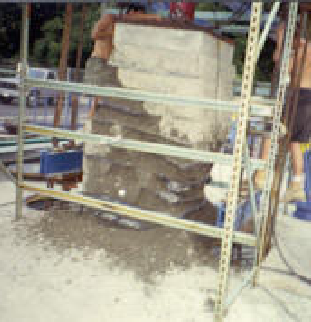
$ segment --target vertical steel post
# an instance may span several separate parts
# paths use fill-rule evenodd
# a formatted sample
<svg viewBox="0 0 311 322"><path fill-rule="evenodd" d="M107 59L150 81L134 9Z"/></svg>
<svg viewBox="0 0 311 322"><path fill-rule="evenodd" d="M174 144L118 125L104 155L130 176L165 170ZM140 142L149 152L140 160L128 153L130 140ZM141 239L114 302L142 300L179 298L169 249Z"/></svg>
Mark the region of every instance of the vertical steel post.
<svg viewBox="0 0 311 322"><path fill-rule="evenodd" d="M262 7L262 2L254 2L252 5L252 11L250 25L250 32L249 32L247 49L244 66L241 96L241 106L239 112L239 116L234 151L233 165L231 181L228 196L226 216L222 241L218 290L215 305L215 321L219 322L223 321L224 310L227 293L232 247L233 225L237 206L242 166L242 159L246 142L246 132L250 109L250 102L257 55Z"/></svg>
<svg viewBox="0 0 311 322"><path fill-rule="evenodd" d="M261 51L268 37L269 32L271 29L272 24L276 16L280 6L280 2L278 1L279 2L275 2L271 11L269 15L263 31L261 34L258 47L256 61L258 61Z"/></svg>
<svg viewBox="0 0 311 322"><path fill-rule="evenodd" d="M296 25L298 8L298 1L289 3L289 12L286 36L282 58L280 72L280 79L276 104L273 110L273 121L271 137L271 143L266 172L266 179L263 191L262 192L259 215L261 220L261 228L260 245L255 276L254 277L254 285L258 279L260 266L264 255L265 237L267 229L270 195L274 171L275 160L278 150L278 139L280 132L280 125L282 110L284 102L287 85L287 76L295 29Z"/></svg>
<svg viewBox="0 0 311 322"><path fill-rule="evenodd" d="M246 171L249 188L250 196L251 214L253 215L255 232L256 232L256 236L258 235L258 231L257 222L258 218L257 214L258 212L255 193L254 186L252 179L252 175L253 173L251 168L250 159L250 153L249 148L247 144L246 143L244 148L245 160L245 171Z"/></svg>
<svg viewBox="0 0 311 322"><path fill-rule="evenodd" d="M15 218L17 219L21 218L22 214L22 209L23 191L21 187L21 183L23 182L23 175L24 141L24 135L23 126L25 115L26 98L26 94L25 79L27 75L27 61L28 49L29 31L30 11L31 9L30 4L22 4L22 21L21 30L20 53L20 61L21 65L20 72L20 92L19 103L18 126L18 140L17 163L17 177L16 200L16 213Z"/></svg>

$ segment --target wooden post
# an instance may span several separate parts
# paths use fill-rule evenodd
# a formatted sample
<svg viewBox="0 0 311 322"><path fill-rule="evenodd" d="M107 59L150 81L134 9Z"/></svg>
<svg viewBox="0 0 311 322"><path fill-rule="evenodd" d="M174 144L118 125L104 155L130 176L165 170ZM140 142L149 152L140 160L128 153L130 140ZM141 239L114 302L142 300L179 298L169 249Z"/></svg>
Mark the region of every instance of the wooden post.
<svg viewBox="0 0 311 322"><path fill-rule="evenodd" d="M79 80L80 69L82 56L83 46L84 25L84 23L87 11L87 4L83 3L81 15L80 25L79 27L80 31L79 40L76 57L76 69L74 75L74 81L78 82ZM73 95L72 98L71 120L71 129L76 131L77 127L78 105L78 99L77 95Z"/></svg>
<svg viewBox="0 0 311 322"><path fill-rule="evenodd" d="M67 64L69 48L70 36L72 20L72 4L68 3L66 6L65 21L63 31L62 44L62 48L59 67L58 76L59 80L66 80ZM54 114L54 127L58 127L60 123L62 113L64 97L64 93L62 92L61 92L58 97L57 104ZM53 143L55 147L56 145L57 147L57 142L55 139Z"/></svg>

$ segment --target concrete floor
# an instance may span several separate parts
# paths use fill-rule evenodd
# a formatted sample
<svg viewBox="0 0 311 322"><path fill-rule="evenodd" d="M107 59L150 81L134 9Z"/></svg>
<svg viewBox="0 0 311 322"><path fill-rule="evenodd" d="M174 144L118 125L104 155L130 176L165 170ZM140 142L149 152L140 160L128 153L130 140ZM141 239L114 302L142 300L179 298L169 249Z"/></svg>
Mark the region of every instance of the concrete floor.
<svg viewBox="0 0 311 322"><path fill-rule="evenodd" d="M0 212L0 322L61 321L93 322L143 321L201 322L212 321L212 312L209 304L217 286L217 271L211 268L194 264L190 267L186 268L172 266L166 273L156 277L152 284L137 278L131 269L120 266L110 258L105 248L94 250L86 246L78 249L71 247L61 250L51 244L49 240L40 234L33 236L29 234L29 228L43 219L44 213L25 209L23 219L18 222L14 221L15 199L14 186L1 175ZM311 322L311 289L309 285L288 274L288 270L280 259L276 248L273 248L266 261L260 275L260 285L255 288L246 288L230 308L226 321L231 322L268 321L279 322ZM311 224L284 216L278 221L277 234L286 257L297 272L311 278L311 237L310 232ZM234 287L246 276L247 271L238 272L233 269L230 287Z"/></svg>

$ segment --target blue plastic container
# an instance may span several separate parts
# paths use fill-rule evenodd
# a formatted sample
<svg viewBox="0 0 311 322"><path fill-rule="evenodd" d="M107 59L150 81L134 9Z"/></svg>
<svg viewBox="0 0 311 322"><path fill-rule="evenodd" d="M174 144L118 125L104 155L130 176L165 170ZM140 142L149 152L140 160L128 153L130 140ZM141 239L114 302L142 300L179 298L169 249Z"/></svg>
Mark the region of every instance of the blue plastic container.
<svg viewBox="0 0 311 322"><path fill-rule="evenodd" d="M221 202L220 206L218 208L216 222L216 226L220 228L223 228L225 217L226 207L224 202Z"/></svg>
<svg viewBox="0 0 311 322"><path fill-rule="evenodd" d="M238 206L236 213L234 225L234 230L239 231L243 225L244 222L252 216L251 211L251 205L250 200L248 200ZM226 207L225 203L223 201L218 208L216 223L216 227L223 228L225 219ZM255 198L257 206L259 208L261 192L257 192L256 191Z"/></svg>
<svg viewBox="0 0 311 322"><path fill-rule="evenodd" d="M310 201L308 202L297 202L296 205L296 210L294 214L294 217L302 220L311 221L311 203Z"/></svg>
<svg viewBox="0 0 311 322"><path fill-rule="evenodd" d="M48 175L50 174L63 173L78 172L82 171L83 153L82 151L71 151L61 152L41 151L40 156L40 173Z"/></svg>
<svg viewBox="0 0 311 322"><path fill-rule="evenodd" d="M234 230L240 230L242 225L251 215L251 205L249 199L242 204L237 207L236 215L234 225ZM232 151L234 147L237 129L237 121L233 121L231 125L227 139L227 144L229 145L228 149ZM225 219L226 207L225 201L221 203L218 207L216 223L216 227L223 228ZM255 200L259 209L260 192L255 193ZM251 145L253 137L248 136L248 144ZM225 150L222 151L225 152Z"/></svg>
<svg viewBox="0 0 311 322"><path fill-rule="evenodd" d="M308 221L311 221L311 151L309 150L305 152L304 157L305 180L305 190L306 194L307 202L296 202L296 210L293 215L295 218Z"/></svg>
<svg viewBox="0 0 311 322"><path fill-rule="evenodd" d="M305 189L307 201L311 201L311 151L309 150L305 152L304 157L304 166L306 179L305 182Z"/></svg>

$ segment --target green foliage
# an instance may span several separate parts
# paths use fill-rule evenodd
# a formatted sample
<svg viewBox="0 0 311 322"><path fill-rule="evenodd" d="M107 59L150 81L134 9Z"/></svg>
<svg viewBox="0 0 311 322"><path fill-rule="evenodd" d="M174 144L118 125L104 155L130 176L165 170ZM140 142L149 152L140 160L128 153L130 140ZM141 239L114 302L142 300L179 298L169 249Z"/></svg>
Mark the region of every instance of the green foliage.
<svg viewBox="0 0 311 322"><path fill-rule="evenodd" d="M86 60L90 55L92 50L93 44L91 37L91 31L94 25L100 18L100 5L96 4L88 4L87 15L84 24L83 48L82 61L82 66L84 66ZM80 26L80 14L74 15L73 20L73 25L71 38L72 40L69 61L70 66L75 67L76 55L77 48L80 35L79 24Z"/></svg>
<svg viewBox="0 0 311 322"><path fill-rule="evenodd" d="M0 58L12 58L18 54L19 47L21 16L21 10L20 6L16 4L2 3L0 6Z"/></svg>
<svg viewBox="0 0 311 322"><path fill-rule="evenodd" d="M64 19L65 8L65 4L47 3L34 3L32 7L30 30L30 58L37 64L53 67L58 67L61 49L62 39L62 31ZM0 4L0 59L7 58L13 58L16 62L19 58L20 35L21 15L21 6L17 4ZM85 61L90 55L93 44L90 36L93 25L100 18L100 8L99 4L87 4L87 15L84 28L82 64L83 67ZM274 42L268 41L264 47L256 71L256 80L263 81L270 81L271 74L273 67L272 55L274 48ZM81 31L79 30L82 4L74 4L73 9L73 17L68 66L75 67L76 53ZM240 35L235 37L235 48L233 62L236 67L238 77L242 75L246 45L247 40L245 35ZM196 10L203 11L222 11L226 10L225 6L220 3L202 2L197 4Z"/></svg>
<svg viewBox="0 0 311 322"><path fill-rule="evenodd" d="M35 60L47 66L57 67L59 64L62 42L62 35L65 11L64 13L64 9L62 15L57 16L52 19L45 22L41 28L43 36L35 42L32 54ZM99 19L100 15L99 5L95 4L88 5L88 9L84 25L83 46L83 62L90 54L92 49L91 30L95 22ZM73 67L75 66L76 54L77 49L80 38L81 5L74 5L73 10L72 26L70 38L70 43L68 61L68 66Z"/></svg>
<svg viewBox="0 0 311 322"><path fill-rule="evenodd" d="M263 49L259 58L255 74L255 80L258 81L264 81L269 82L271 81L272 73L274 67L273 56L273 52L275 47L275 43L271 40L268 40L263 48Z"/></svg>
<svg viewBox="0 0 311 322"><path fill-rule="evenodd" d="M256 68L255 75L255 81L270 81L272 73L273 67L273 61L272 57L275 46L274 41L268 40L265 45L262 51ZM247 35L240 35L235 38L235 48L234 52L233 63L236 68L237 75L240 79L242 76L247 43Z"/></svg>
<svg viewBox="0 0 311 322"><path fill-rule="evenodd" d="M0 59L9 58L16 63L19 59L20 35L20 29L22 16L21 15L21 4L0 3ZM42 36L40 28L44 22L60 14L63 10L64 6L63 4L47 3L33 3L31 6L31 16L29 38L29 45L31 50L35 41Z"/></svg>
<svg viewBox="0 0 311 322"><path fill-rule="evenodd" d="M242 76L244 60L245 53L246 49L247 39L245 35L239 35L234 39L235 41L235 45L233 59L233 63L236 68L236 72L239 78L243 77Z"/></svg>
<svg viewBox="0 0 311 322"><path fill-rule="evenodd" d="M60 17L56 17L48 21L43 25L42 30L44 37L36 41L33 51L33 55L36 60L39 61L45 60L49 66L56 66L58 61L59 55L61 48L62 31L63 23L63 19Z"/></svg>

